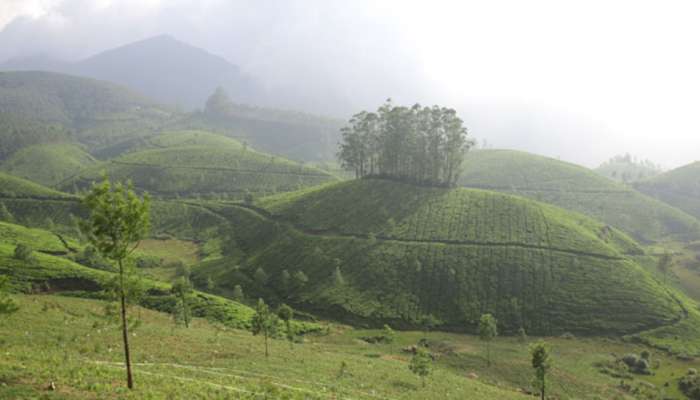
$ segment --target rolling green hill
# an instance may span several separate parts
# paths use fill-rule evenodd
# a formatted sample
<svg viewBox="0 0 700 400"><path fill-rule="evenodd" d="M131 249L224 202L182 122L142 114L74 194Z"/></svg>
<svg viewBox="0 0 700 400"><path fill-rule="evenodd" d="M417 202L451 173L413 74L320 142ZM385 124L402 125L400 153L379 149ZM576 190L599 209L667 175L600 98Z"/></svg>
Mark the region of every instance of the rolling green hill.
<svg viewBox="0 0 700 400"><path fill-rule="evenodd" d="M63 143L59 144L43 144L28 146L16 152L8 159L0 164L0 170L47 186L53 186L76 174L81 170L88 167L97 162L94 158L79 146L74 144Z"/></svg>
<svg viewBox="0 0 700 400"><path fill-rule="evenodd" d="M610 159L602 164L593 171L609 179L627 184L655 176L663 172L661 167L648 160L639 160L627 154L625 155L619 155Z"/></svg>
<svg viewBox="0 0 700 400"><path fill-rule="evenodd" d="M65 198L70 197L70 195L54 190L33 182L17 177L1 172L0 173L0 197L5 198L13 198L17 197L26 198Z"/></svg>
<svg viewBox="0 0 700 400"><path fill-rule="evenodd" d="M681 167L649 179L635 183L635 188L644 193L665 202L694 216L700 219L700 162L697 162Z"/></svg>
<svg viewBox="0 0 700 400"><path fill-rule="evenodd" d="M26 146L43 143L54 143L67 141L71 139L71 132L61 125L55 124L49 124L5 112L0 112L0 163L18 150Z"/></svg>
<svg viewBox="0 0 700 400"><path fill-rule="evenodd" d="M97 149L135 137L141 137L156 131L172 117L173 112L123 87L107 82L61 74L37 71L24 72L0 72L0 113L10 114L18 118L33 120L40 123L59 125L74 132L73 138L86 145L92 150Z"/></svg>
<svg viewBox="0 0 700 400"><path fill-rule="evenodd" d="M609 180L583 167L553 159L517 151L505 150L479 150L468 153L465 160L463 172L459 182L461 186L494 190L523 196L585 214L624 231L641 241L656 241L669 236L681 239L691 239L700 236L700 225L696 219L680 210L639 193L632 189Z"/></svg>
<svg viewBox="0 0 700 400"><path fill-rule="evenodd" d="M554 334L568 331L587 334L635 332L676 321L681 314L678 304L645 270L627 258L624 253L640 253L639 247L625 234L581 215L518 197L479 190L426 188L382 180L362 180L335 184L262 199L254 206L222 205L209 207L230 221L242 256L204 263L194 270L198 274L212 276L216 281L242 285L245 291L290 301L318 313L372 325L388 321L397 326L415 326L422 317L431 313L442 321L445 329L470 330L483 312L494 312L506 331L516 331L522 324L528 332ZM300 270L309 280L298 278Z"/></svg>
<svg viewBox="0 0 700 400"><path fill-rule="evenodd" d="M81 188L98 179L101 171L106 171L111 178L121 180L132 179L136 188L158 196L170 197L181 196L227 197L242 198L246 193L261 194L293 190L338 179L327 172L271 155L258 152L232 139L210 133L197 131L185 131L165 134L144 140L138 149L102 164L97 165L84 171L73 179L64 182L61 187L68 190L74 186Z"/></svg>

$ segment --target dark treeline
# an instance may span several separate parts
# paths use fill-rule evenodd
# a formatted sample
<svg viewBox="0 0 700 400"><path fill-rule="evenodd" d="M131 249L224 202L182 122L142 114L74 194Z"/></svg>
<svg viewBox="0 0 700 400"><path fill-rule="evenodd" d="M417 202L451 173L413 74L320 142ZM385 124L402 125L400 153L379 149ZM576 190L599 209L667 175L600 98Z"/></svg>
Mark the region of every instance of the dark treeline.
<svg viewBox="0 0 700 400"><path fill-rule="evenodd" d="M354 172L357 177L375 176L393 178L423 184L446 186L454 185L458 179L464 155L474 143L467 136L467 131L461 119L457 117L455 110L438 106L423 107L418 104L411 107L395 106L389 100L374 112L362 111L351 118L348 125L342 129L342 136L338 156L343 168Z"/></svg>

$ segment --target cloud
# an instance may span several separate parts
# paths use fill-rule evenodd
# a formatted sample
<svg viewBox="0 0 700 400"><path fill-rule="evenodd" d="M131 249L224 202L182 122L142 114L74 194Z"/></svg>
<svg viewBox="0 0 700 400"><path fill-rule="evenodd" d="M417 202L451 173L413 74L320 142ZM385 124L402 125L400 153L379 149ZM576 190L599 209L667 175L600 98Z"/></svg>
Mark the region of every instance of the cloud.
<svg viewBox="0 0 700 400"><path fill-rule="evenodd" d="M66 59L82 58L103 50L164 32L229 59L246 71L298 100L300 107L325 111L334 103L336 114L345 115L353 110L374 107L389 96L403 103L438 103L458 108L475 135L499 146L519 148L593 165L617 153L629 152L673 166L698 158L700 124L694 114L700 107L700 54L694 51L700 27L694 20L700 8L694 1L645 2L636 0L571 2L556 0L433 1L307 0L87 0L23 1L11 0L0 12L0 59L43 53Z"/></svg>

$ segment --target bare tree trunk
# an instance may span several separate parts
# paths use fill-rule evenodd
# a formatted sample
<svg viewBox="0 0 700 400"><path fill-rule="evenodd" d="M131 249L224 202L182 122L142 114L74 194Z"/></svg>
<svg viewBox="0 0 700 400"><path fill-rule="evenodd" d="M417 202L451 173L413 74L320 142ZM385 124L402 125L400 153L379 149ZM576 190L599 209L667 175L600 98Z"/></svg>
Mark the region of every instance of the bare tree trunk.
<svg viewBox="0 0 700 400"><path fill-rule="evenodd" d="M268 344L268 333L266 329L264 333L265 337L265 353L266 359L269 355Z"/></svg>
<svg viewBox="0 0 700 400"><path fill-rule="evenodd" d="M120 284L121 320L122 318L122 329L126 368L127 372L127 385L130 390L134 388L131 366L131 362L128 338L128 330L126 310L126 302L124 286L124 273L122 261L120 258L119 262Z"/></svg>
<svg viewBox="0 0 700 400"><path fill-rule="evenodd" d="M545 380L544 376L542 381L541 396L541 400L545 400Z"/></svg>

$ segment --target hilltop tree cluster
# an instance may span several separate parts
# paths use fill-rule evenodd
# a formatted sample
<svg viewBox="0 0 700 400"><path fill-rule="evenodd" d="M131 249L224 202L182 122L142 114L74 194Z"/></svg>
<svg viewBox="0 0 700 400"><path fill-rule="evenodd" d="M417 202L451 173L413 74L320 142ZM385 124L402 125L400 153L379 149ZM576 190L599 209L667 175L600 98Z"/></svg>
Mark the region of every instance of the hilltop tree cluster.
<svg viewBox="0 0 700 400"><path fill-rule="evenodd" d="M342 129L342 141L339 148L338 157L343 167L348 170L353 171L358 178L372 176L392 178L416 183L445 186L454 185L458 179L464 155L474 143L467 136L467 131L455 110L438 106L424 107L417 104L411 107L395 106L389 100L374 112L362 111L351 118L348 125Z"/></svg>

